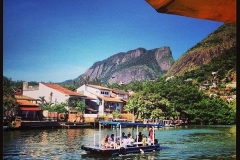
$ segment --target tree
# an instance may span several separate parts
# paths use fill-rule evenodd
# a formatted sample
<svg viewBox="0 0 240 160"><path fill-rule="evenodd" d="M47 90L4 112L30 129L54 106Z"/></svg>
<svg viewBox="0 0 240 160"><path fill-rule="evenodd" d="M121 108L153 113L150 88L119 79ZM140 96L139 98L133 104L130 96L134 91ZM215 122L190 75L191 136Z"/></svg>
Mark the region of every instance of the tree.
<svg viewBox="0 0 240 160"><path fill-rule="evenodd" d="M52 107L50 107L49 111L52 112L65 113L67 112L67 110L63 104L57 104L53 105Z"/></svg>
<svg viewBox="0 0 240 160"><path fill-rule="evenodd" d="M136 103L136 107L134 109L134 114L136 115L136 119L140 119L149 117L151 113L151 110L148 108L152 108L149 106L151 106L151 102L150 104L149 102L145 100L145 96L146 96L144 92L139 92L137 93L133 95L132 95L131 99Z"/></svg>
<svg viewBox="0 0 240 160"><path fill-rule="evenodd" d="M113 111L112 114L113 118L121 118L121 114L117 109Z"/></svg>
<svg viewBox="0 0 240 160"><path fill-rule="evenodd" d="M45 100L45 96L39 96L39 99L38 100L40 101L40 105L43 110L46 110L51 107L54 103L50 102L52 101L48 102Z"/></svg>
<svg viewBox="0 0 240 160"><path fill-rule="evenodd" d="M150 118L153 119L163 119L164 118L162 110L158 108L154 109L151 113L151 114Z"/></svg>
<svg viewBox="0 0 240 160"><path fill-rule="evenodd" d="M124 111L125 109L128 113L132 113L132 111L134 115L134 110L136 106L136 102L135 99L131 99L130 97L130 99L126 105L124 107Z"/></svg>
<svg viewBox="0 0 240 160"><path fill-rule="evenodd" d="M12 87L13 85L13 81L9 78L3 76L3 110L4 116L8 119L9 119L13 118L14 112L17 108L18 106L17 102L15 98L15 94Z"/></svg>
<svg viewBox="0 0 240 160"><path fill-rule="evenodd" d="M86 104L81 101L77 101L76 106L81 113L83 114L84 109L85 111L86 105Z"/></svg>

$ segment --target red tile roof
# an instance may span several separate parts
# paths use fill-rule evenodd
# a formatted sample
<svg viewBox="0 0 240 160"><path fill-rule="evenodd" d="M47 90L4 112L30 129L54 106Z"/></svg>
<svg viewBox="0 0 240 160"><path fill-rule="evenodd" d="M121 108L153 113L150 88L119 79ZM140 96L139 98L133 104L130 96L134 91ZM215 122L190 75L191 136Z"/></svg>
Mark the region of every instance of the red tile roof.
<svg viewBox="0 0 240 160"><path fill-rule="evenodd" d="M100 98L106 101L113 102L123 102L121 100L113 97L107 97L98 95L93 93L94 92L88 91L90 93L98 97L99 98Z"/></svg>
<svg viewBox="0 0 240 160"><path fill-rule="evenodd" d="M27 100L17 100L18 105L23 106L38 106L38 105L31 102Z"/></svg>
<svg viewBox="0 0 240 160"><path fill-rule="evenodd" d="M34 98L23 95L15 95L15 98L18 100L25 100L32 101L36 101L38 99L34 99Z"/></svg>
<svg viewBox="0 0 240 160"><path fill-rule="evenodd" d="M120 94L129 95L129 93L122 90L118 90L114 89L111 91L114 93Z"/></svg>
<svg viewBox="0 0 240 160"><path fill-rule="evenodd" d="M87 84L87 86L88 86L99 89L111 91L112 89L105 87L97 85Z"/></svg>
<svg viewBox="0 0 240 160"><path fill-rule="evenodd" d="M40 111L40 108L38 107L20 107L20 110L25 111Z"/></svg>
<svg viewBox="0 0 240 160"><path fill-rule="evenodd" d="M82 94L69 90L57 84L51 83L45 83L41 82L42 84L48 87L58 91L67 95L74 96L87 97Z"/></svg>

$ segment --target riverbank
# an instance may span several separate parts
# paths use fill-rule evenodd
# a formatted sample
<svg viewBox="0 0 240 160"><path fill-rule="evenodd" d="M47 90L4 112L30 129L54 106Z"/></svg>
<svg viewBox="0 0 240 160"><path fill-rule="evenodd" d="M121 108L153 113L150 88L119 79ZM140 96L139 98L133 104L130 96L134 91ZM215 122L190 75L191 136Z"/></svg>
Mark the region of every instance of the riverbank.
<svg viewBox="0 0 240 160"><path fill-rule="evenodd" d="M12 125L8 126L8 128L3 131L18 130L35 129L43 129L60 128L93 128L99 125L96 124L87 122L67 122L47 121L21 121L20 124L16 125Z"/></svg>

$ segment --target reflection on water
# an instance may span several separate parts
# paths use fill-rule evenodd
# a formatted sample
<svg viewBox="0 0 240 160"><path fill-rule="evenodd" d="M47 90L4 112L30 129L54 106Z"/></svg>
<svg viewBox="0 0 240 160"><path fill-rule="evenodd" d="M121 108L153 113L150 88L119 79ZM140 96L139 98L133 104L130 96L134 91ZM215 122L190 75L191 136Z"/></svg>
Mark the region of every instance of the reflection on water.
<svg viewBox="0 0 240 160"><path fill-rule="evenodd" d="M155 134L161 145L161 151L159 151L141 154L134 154L123 156L111 157L97 156L86 154L85 151L81 150L81 145L93 144L94 138L94 134L97 134L98 129L85 129L87 128L66 129L30 130L20 131L3 131L3 159L67 159L108 160L130 160L134 159L138 160L177 159L230 159L236 159L236 126L182 126L184 127L160 128L155 130ZM119 129L103 129L102 137L108 134L114 133L114 134L119 136ZM148 128L139 128L139 131L147 135L148 133ZM128 133L132 133L131 128L122 128L122 132ZM136 137L135 132L133 137Z"/></svg>

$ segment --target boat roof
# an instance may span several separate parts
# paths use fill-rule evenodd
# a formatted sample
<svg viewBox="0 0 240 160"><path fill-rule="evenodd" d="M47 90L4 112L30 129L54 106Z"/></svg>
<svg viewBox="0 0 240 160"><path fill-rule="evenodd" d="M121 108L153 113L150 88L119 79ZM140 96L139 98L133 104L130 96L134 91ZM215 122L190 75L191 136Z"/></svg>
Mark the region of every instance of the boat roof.
<svg viewBox="0 0 240 160"><path fill-rule="evenodd" d="M99 124L108 125L119 126L117 125L126 126L130 126L134 127L134 126L138 127L136 126L141 127L145 127L149 126L153 127L157 126L155 127L161 127L165 126L163 124L159 124L145 123L140 123L126 122L119 122L105 121L99 121Z"/></svg>

